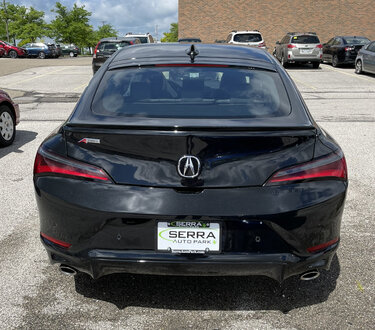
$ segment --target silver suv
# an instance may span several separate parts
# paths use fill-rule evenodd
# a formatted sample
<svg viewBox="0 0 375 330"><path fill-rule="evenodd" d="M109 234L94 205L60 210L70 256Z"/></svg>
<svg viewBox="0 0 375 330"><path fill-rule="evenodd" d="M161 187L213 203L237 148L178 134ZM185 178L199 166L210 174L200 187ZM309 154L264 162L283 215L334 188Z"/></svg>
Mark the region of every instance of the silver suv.
<svg viewBox="0 0 375 330"><path fill-rule="evenodd" d="M249 31L234 31L230 32L226 40L226 42L231 44L246 45L257 47L264 49L266 49L266 45L264 40L261 34L258 30L253 30Z"/></svg>
<svg viewBox="0 0 375 330"><path fill-rule="evenodd" d="M289 32L283 37L281 41L277 41L273 54L281 63L285 67L287 67L289 63L312 63L313 68L318 68L321 62L323 53L322 52L322 46L318 37L314 32L301 33L295 32Z"/></svg>

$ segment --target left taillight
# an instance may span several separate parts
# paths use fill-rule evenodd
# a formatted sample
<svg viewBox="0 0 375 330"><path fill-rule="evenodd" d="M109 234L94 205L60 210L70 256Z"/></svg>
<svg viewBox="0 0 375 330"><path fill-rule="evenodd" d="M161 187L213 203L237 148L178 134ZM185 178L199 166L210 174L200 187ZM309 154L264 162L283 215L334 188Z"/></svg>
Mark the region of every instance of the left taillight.
<svg viewBox="0 0 375 330"><path fill-rule="evenodd" d="M102 169L93 165L74 160L74 159L63 157L41 147L38 151L35 159L34 166L34 176L49 175L59 175L72 177L77 178L92 180L109 183L112 183L112 181L106 172Z"/></svg>
<svg viewBox="0 0 375 330"><path fill-rule="evenodd" d="M267 185L276 185L298 181L312 180L329 179L347 180L347 168L344 155L341 152L337 154L333 153L327 156L321 157L312 161L280 170L273 174L266 184Z"/></svg>

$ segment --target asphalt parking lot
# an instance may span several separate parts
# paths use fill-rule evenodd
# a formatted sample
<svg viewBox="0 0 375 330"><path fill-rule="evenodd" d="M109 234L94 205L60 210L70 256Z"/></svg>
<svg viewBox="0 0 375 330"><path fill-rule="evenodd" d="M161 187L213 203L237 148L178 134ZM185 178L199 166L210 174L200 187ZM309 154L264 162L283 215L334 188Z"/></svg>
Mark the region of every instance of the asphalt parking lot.
<svg viewBox="0 0 375 330"><path fill-rule="evenodd" d="M33 160L38 146L48 134L68 117L80 95L92 77L91 58L49 61L20 59L16 60L0 58L0 88L6 89L20 105L21 119L14 145L0 150L0 178L1 182L0 215L2 223L0 231L0 322L6 328L51 329L63 328L118 329L298 329L372 329L375 323L375 215L375 166L375 75L355 75L353 67L333 68L329 65L323 65L318 69L303 67L293 67L287 70L300 90L316 121L336 139L344 150L348 164L350 183L341 232L341 245L330 272L323 272L316 281L302 282L296 277L287 280L281 284L264 277L171 277L120 275L111 275L95 281L84 275L70 277L60 274L56 268L48 263L47 256L39 241L38 213L35 202L32 181Z"/></svg>

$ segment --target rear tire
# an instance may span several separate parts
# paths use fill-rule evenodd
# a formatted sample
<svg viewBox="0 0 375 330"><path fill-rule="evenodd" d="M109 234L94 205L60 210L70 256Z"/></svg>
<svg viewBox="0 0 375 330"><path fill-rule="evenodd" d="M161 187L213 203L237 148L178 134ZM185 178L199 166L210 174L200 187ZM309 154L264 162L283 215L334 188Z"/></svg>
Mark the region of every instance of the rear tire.
<svg viewBox="0 0 375 330"><path fill-rule="evenodd" d="M45 53L43 52L39 52L38 57L40 59L45 59L46 57Z"/></svg>
<svg viewBox="0 0 375 330"><path fill-rule="evenodd" d="M334 55L332 59L332 66L334 67L338 67L339 63L338 65L338 59L337 55Z"/></svg>
<svg viewBox="0 0 375 330"><path fill-rule="evenodd" d="M320 65L320 63L318 62L313 62L312 65L314 69L318 69Z"/></svg>
<svg viewBox="0 0 375 330"><path fill-rule="evenodd" d="M363 72L362 66L362 62L363 61L359 60L355 63L355 73L360 74Z"/></svg>
<svg viewBox="0 0 375 330"><path fill-rule="evenodd" d="M10 56L8 57L14 58L14 59L18 57L18 55L16 51L12 50L10 51L9 51L8 55Z"/></svg>
<svg viewBox="0 0 375 330"><path fill-rule="evenodd" d="M15 138L16 131L15 126L15 120L14 115L11 109L7 106L3 105L4 106L0 106L0 146L4 147L12 144Z"/></svg>
<svg viewBox="0 0 375 330"><path fill-rule="evenodd" d="M284 53L281 58L281 65L285 68L287 68L288 67L288 63L285 59Z"/></svg>

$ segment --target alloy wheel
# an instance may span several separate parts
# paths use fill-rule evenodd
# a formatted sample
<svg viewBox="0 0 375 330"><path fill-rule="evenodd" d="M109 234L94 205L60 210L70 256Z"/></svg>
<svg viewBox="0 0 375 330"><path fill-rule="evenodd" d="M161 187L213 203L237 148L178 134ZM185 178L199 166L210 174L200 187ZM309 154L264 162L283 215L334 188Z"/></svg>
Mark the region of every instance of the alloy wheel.
<svg viewBox="0 0 375 330"><path fill-rule="evenodd" d="M7 141L11 140L14 134L14 124L12 116L7 112L3 112L0 116L0 133L2 137L5 141Z"/></svg>
<svg viewBox="0 0 375 330"><path fill-rule="evenodd" d="M362 64L361 60L358 60L355 65L355 73L359 74L362 73Z"/></svg>

